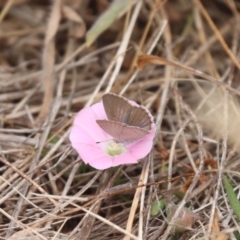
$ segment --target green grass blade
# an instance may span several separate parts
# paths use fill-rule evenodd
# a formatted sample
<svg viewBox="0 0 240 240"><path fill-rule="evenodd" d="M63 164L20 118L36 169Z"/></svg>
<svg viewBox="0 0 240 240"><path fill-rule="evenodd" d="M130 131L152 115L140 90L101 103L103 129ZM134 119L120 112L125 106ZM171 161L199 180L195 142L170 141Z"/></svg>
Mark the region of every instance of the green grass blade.
<svg viewBox="0 0 240 240"><path fill-rule="evenodd" d="M89 46L95 41L98 36L111 26L112 23L117 19L127 10L130 5L130 4L134 4L135 0L130 1L128 0L115 0L110 6L97 20L87 33L86 36L86 42L87 46Z"/></svg>
<svg viewBox="0 0 240 240"><path fill-rule="evenodd" d="M240 205L239 200L238 200L236 195L226 176L223 176L223 184L225 189L231 206L232 206L233 210L236 215L239 221L240 219Z"/></svg>

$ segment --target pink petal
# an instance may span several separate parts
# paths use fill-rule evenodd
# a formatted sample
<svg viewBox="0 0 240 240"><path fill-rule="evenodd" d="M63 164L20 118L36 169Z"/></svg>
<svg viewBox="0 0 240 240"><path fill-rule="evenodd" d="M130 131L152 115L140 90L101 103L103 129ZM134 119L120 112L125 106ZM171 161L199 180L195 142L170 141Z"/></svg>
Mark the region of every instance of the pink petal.
<svg viewBox="0 0 240 240"><path fill-rule="evenodd" d="M106 113L105 112L104 107L102 102L98 102L100 103L97 103L91 106L92 109L95 114L97 120L98 119L107 119Z"/></svg>
<svg viewBox="0 0 240 240"><path fill-rule="evenodd" d="M113 161L112 157L101 157L103 158L99 158L93 161L89 162L89 166L90 165L95 168L99 170L102 170L107 169L111 167L113 167Z"/></svg>
<svg viewBox="0 0 240 240"><path fill-rule="evenodd" d="M72 129L70 133L69 138L72 143L89 143L87 144L91 143L94 144L95 142L86 132L76 125L73 125Z"/></svg>
<svg viewBox="0 0 240 240"><path fill-rule="evenodd" d="M139 160L143 158L151 151L153 144L153 142L151 141L144 141L143 143L145 144L140 144L137 146L129 148L130 153L134 158L139 159Z"/></svg>
<svg viewBox="0 0 240 240"><path fill-rule="evenodd" d="M73 149L74 147L79 154L84 162L87 163L97 160L98 158L107 157L107 156L99 147L92 144L82 143L72 143Z"/></svg>
<svg viewBox="0 0 240 240"><path fill-rule="evenodd" d="M108 140L109 138L109 136L100 128L96 122L96 121L98 118L99 120L98 115L100 115L104 116L105 113L105 117L106 119L106 115L103 108L102 103L98 103L90 107L86 108L80 111L76 116L74 120L74 125L78 127L88 134L91 138L95 140L95 142ZM95 109L99 111L98 113L97 113L93 110Z"/></svg>
<svg viewBox="0 0 240 240"><path fill-rule="evenodd" d="M151 132L151 133L147 135L147 136L142 139L138 141L128 145L128 149L131 155L135 157L136 159L140 159L145 157L151 150L153 145L153 141L155 134L155 127L154 127Z"/></svg>
<svg viewBox="0 0 240 240"><path fill-rule="evenodd" d="M113 166L118 166L124 164L133 164L138 162L138 159L137 159L130 154L128 153L130 152L127 152L123 153L123 154L112 157L113 159L112 166L115 167Z"/></svg>
<svg viewBox="0 0 240 240"><path fill-rule="evenodd" d="M109 168L113 166L113 157L108 155L100 148L98 144L94 145L82 143L73 143L72 145L77 151L81 157L83 161L87 164L87 163L91 166L99 170L101 170Z"/></svg>

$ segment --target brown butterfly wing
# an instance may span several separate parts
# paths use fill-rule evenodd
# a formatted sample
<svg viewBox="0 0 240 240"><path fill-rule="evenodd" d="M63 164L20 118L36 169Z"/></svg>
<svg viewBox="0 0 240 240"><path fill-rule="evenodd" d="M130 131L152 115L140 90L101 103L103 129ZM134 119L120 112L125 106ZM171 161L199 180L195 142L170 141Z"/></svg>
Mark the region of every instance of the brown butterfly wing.
<svg viewBox="0 0 240 240"><path fill-rule="evenodd" d="M108 93L103 96L103 103L106 114L108 118L108 120L113 121L115 121L128 124L127 123L127 122L130 112L131 114L132 106L128 103L127 99L124 98L120 96L116 95L112 93Z"/></svg>
<svg viewBox="0 0 240 240"><path fill-rule="evenodd" d="M96 120L97 124L108 134L114 138L116 140L123 143L130 143L138 140L144 137L148 134L149 134L149 131L139 128L140 127L129 126L125 124L123 124L119 122L104 120Z"/></svg>
<svg viewBox="0 0 240 240"><path fill-rule="evenodd" d="M134 126L146 129L147 130L151 130L152 125L153 121L152 117L148 111L142 106L136 107L138 106L132 106L127 99L121 96L116 95L112 93L108 93L103 96L103 103L106 114L109 120L115 121L127 124L127 125Z"/></svg>
<svg viewBox="0 0 240 240"><path fill-rule="evenodd" d="M152 117L148 111L143 107L142 106L136 107L137 106L132 106L132 110L130 114L128 119L127 124L132 126L136 126L147 130L151 130L153 121Z"/></svg>

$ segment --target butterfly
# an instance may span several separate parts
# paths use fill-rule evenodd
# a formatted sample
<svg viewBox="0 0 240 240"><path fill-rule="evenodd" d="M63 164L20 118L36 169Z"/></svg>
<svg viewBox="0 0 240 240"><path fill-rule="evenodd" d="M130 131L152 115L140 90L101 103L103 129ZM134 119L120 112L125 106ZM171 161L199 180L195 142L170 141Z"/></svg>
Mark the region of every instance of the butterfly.
<svg viewBox="0 0 240 240"><path fill-rule="evenodd" d="M141 106L136 106L132 105L128 99L118 95L111 93L107 93L102 97L103 104L108 120L96 120L97 124L108 134L112 137L118 142L128 144L139 140L147 135L151 132L153 123L153 118L149 111L145 107Z"/></svg>

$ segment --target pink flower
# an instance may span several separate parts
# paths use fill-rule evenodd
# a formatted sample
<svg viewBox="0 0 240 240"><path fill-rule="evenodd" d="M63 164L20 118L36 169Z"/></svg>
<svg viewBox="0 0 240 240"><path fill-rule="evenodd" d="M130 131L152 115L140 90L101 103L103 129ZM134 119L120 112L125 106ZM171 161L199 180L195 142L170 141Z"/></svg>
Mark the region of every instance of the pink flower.
<svg viewBox="0 0 240 240"><path fill-rule="evenodd" d="M139 159L143 158L149 153L151 149L153 144L153 140L155 133L155 125L156 124L152 123L152 128L149 134L137 141L128 144L118 143L99 126L96 122L96 120L108 120L105 112L104 107L102 102L94 104L90 107L85 108L80 111L76 116L74 120L73 126L69 137L73 147L78 153L86 164L88 164L97 169L101 170L116 166L123 164L130 164L137 163ZM131 101L129 102L133 105L138 106L135 102Z"/></svg>

